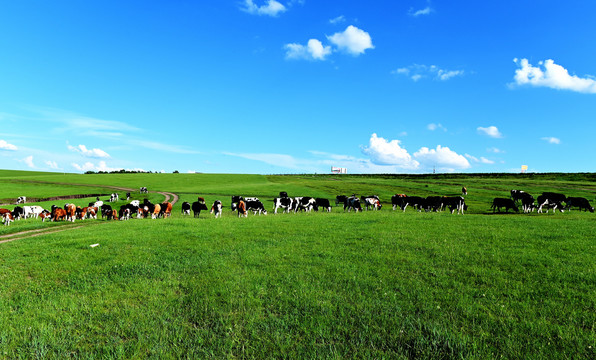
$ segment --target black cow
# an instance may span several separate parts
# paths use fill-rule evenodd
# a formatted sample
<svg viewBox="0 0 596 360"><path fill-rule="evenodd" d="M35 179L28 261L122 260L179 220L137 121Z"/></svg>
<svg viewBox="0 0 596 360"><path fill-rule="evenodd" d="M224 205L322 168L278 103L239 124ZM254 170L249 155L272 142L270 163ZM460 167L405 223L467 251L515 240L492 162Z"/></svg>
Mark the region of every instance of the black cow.
<svg viewBox="0 0 596 360"><path fill-rule="evenodd" d="M273 199L273 205L274 213L277 214L277 210L280 208L284 209L283 212L289 212L293 209L294 199L289 197L282 197L278 198Z"/></svg>
<svg viewBox="0 0 596 360"><path fill-rule="evenodd" d="M522 199L521 197L522 206L522 210L526 213L532 212L536 207L534 203L535 200L533 196L527 193L524 193Z"/></svg>
<svg viewBox="0 0 596 360"><path fill-rule="evenodd" d="M181 210L183 215L190 215L191 208L191 204L188 202L183 202L181 206Z"/></svg>
<svg viewBox="0 0 596 360"><path fill-rule="evenodd" d="M24 217L24 210L22 207L18 206L17 206L13 209L12 213L12 217L13 216L15 220L19 220L20 218Z"/></svg>
<svg viewBox="0 0 596 360"><path fill-rule="evenodd" d="M345 204L345 203L348 198L347 196L343 195L339 195L337 196L336 197L336 201L335 199L336 206L340 204Z"/></svg>
<svg viewBox="0 0 596 360"><path fill-rule="evenodd" d="M204 210L208 210L207 206L206 206L205 202L197 201L195 202L193 202L191 207L194 215L193 216L197 218L200 216L200 212Z"/></svg>
<svg viewBox="0 0 596 360"><path fill-rule="evenodd" d="M112 212L112 208L111 206L107 204L104 204L100 206L102 219L107 216Z"/></svg>
<svg viewBox="0 0 596 360"><path fill-rule="evenodd" d="M421 211L421 210L425 203L425 198L424 198L417 196L406 196L398 199L399 201L400 199L400 207L404 213L407 207L407 206L411 206L419 211Z"/></svg>
<svg viewBox="0 0 596 360"><path fill-rule="evenodd" d="M119 214L119 219L122 220L129 220L132 215L138 213L139 207L135 205L131 204L126 204L121 206L120 205Z"/></svg>
<svg viewBox="0 0 596 360"><path fill-rule="evenodd" d="M519 212L519 210L515 203L512 199L508 198L494 198L493 201L491 208L493 210L493 214L496 211L501 212L501 208L505 208L505 212L506 212L510 209L514 210L515 212Z"/></svg>
<svg viewBox="0 0 596 360"><path fill-rule="evenodd" d="M464 210L467 210L467 205L465 204L465 200L463 196L457 196L453 197L443 197L443 203L445 207L449 207L450 210L452 214L453 214L456 209L458 214L464 214Z"/></svg>
<svg viewBox="0 0 596 360"><path fill-rule="evenodd" d="M422 207L426 212L433 211L437 212L442 210L443 206L443 197L439 196L429 196L424 199L422 206Z"/></svg>
<svg viewBox="0 0 596 360"><path fill-rule="evenodd" d="M287 192L283 191L279 193L279 197L282 198L287 198L288 196Z"/></svg>
<svg viewBox="0 0 596 360"><path fill-rule="evenodd" d="M521 190L512 189L510 192L511 196L510 196L513 201L517 203L518 201L523 199L524 195L525 197L527 193L525 191Z"/></svg>
<svg viewBox="0 0 596 360"><path fill-rule="evenodd" d="M391 201L393 208L393 210L396 210L397 206L401 208L402 201L401 199L407 196L404 194L396 194L391 197Z"/></svg>
<svg viewBox="0 0 596 360"><path fill-rule="evenodd" d="M553 201L561 203L561 202L565 202L567 199L567 198L564 194L552 192L543 192L542 195L543 196Z"/></svg>
<svg viewBox="0 0 596 360"><path fill-rule="evenodd" d="M128 201L129 200L131 195L130 192L127 192L126 195L126 200Z"/></svg>
<svg viewBox="0 0 596 360"><path fill-rule="evenodd" d="M246 211L252 211L256 216L257 212L260 216L261 213L267 216L267 212L263 205L261 201L257 199L255 200L249 200L248 198L245 202L246 206Z"/></svg>
<svg viewBox="0 0 596 360"><path fill-rule="evenodd" d="M571 207L578 207L580 211L584 210L585 211L590 211L592 214L594 211L594 207L592 207L587 199L582 197L568 197L566 201L566 204L565 209L570 210Z"/></svg>
<svg viewBox="0 0 596 360"><path fill-rule="evenodd" d="M318 211L318 208L322 208L326 210L327 212L331 212L332 210L332 208L328 199L322 198L317 198L315 199L316 205L316 211Z"/></svg>

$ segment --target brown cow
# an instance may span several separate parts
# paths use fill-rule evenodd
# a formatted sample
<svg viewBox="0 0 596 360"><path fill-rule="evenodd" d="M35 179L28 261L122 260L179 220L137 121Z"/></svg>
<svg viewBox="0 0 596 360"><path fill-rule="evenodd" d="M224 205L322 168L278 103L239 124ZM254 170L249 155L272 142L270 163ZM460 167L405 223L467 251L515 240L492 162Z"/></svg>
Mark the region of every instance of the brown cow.
<svg viewBox="0 0 596 360"><path fill-rule="evenodd" d="M57 207L53 209L51 215L51 220L54 221L63 220L67 220L67 215L68 217L67 211L63 209Z"/></svg>
<svg viewBox="0 0 596 360"><path fill-rule="evenodd" d="M76 207L74 204L70 203L65 205L64 210L66 211L67 215L66 220L69 221L73 222L75 221L76 213Z"/></svg>
<svg viewBox="0 0 596 360"><path fill-rule="evenodd" d="M237 206L238 213L238 217L245 216L243 217L247 217L246 205L244 201L242 200L241 199L238 203L238 208Z"/></svg>
<svg viewBox="0 0 596 360"><path fill-rule="evenodd" d="M96 207L88 207L86 211L86 217L89 218L93 219L97 219L97 214L98 208Z"/></svg>
<svg viewBox="0 0 596 360"><path fill-rule="evenodd" d="M171 216L172 206L173 205L169 202L165 202L161 204L161 211L162 213L164 218L169 217Z"/></svg>
<svg viewBox="0 0 596 360"><path fill-rule="evenodd" d="M118 214L117 210L113 209L107 213L107 220L118 220Z"/></svg>
<svg viewBox="0 0 596 360"><path fill-rule="evenodd" d="M14 219L11 213L12 212L6 212L2 214L3 220L5 226L9 226L12 221L14 221Z"/></svg>
<svg viewBox="0 0 596 360"><path fill-rule="evenodd" d="M154 219L158 218L161 211L161 206L160 204L156 204L153 212L151 216L152 216L152 219Z"/></svg>

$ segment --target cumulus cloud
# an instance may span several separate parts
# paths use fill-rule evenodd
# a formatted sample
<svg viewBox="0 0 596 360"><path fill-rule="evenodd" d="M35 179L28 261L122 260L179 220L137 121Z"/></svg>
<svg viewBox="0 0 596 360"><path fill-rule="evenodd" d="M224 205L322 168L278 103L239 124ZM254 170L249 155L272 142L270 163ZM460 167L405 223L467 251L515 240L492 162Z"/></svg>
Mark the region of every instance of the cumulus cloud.
<svg viewBox="0 0 596 360"><path fill-rule="evenodd" d="M423 147L413 154L415 158L427 166L437 166L448 171L451 171L459 169L466 169L470 167L470 164L464 156L458 154L447 147L443 147L439 145L434 149L430 149L426 147Z"/></svg>
<svg viewBox="0 0 596 360"><path fill-rule="evenodd" d="M48 161L50 160L46 161L45 162L45 163L49 168L54 169L59 169L59 167L57 163L58 162L52 161Z"/></svg>
<svg viewBox="0 0 596 360"><path fill-rule="evenodd" d="M110 158L110 155L106 152L100 149L96 148L92 149L86 149L88 148L84 145L79 145L76 147L69 145L67 145L69 150L75 152L79 153L84 156L86 157L97 158Z"/></svg>
<svg viewBox="0 0 596 360"><path fill-rule="evenodd" d="M462 76L466 73L462 70L452 70L442 69L435 65L412 64L414 65L406 67L395 69L391 73L408 77L414 81L417 81L424 78L431 78L435 80L441 81L445 81L458 76Z"/></svg>
<svg viewBox="0 0 596 360"><path fill-rule="evenodd" d="M488 127L478 127L477 130L479 133L495 138L502 138L503 136L496 126L490 126Z"/></svg>
<svg viewBox="0 0 596 360"><path fill-rule="evenodd" d="M245 0L244 5L241 9L246 12L250 14L261 15L265 15L275 17L284 12L288 9L284 5L279 2L275 0L267 0L265 4L260 6L256 5L252 0Z"/></svg>
<svg viewBox="0 0 596 360"><path fill-rule="evenodd" d="M293 43L284 45L284 47L286 50L286 59L297 59L320 60L325 60L325 57L331 54L331 46L323 46L320 40L314 39L310 39L305 47L304 45Z"/></svg>
<svg viewBox="0 0 596 360"><path fill-rule="evenodd" d="M514 85L524 86L524 85L574 91L584 93L596 93L596 81L593 76L589 76L582 78L575 75L570 75L567 69L560 65L554 63L552 59L538 62L538 67L532 66L526 58L520 60L515 57L514 61L520 68L515 71L514 80Z"/></svg>
<svg viewBox="0 0 596 360"><path fill-rule="evenodd" d="M100 162L96 165L91 162L87 162L81 165L74 163L71 164L75 169L81 172L92 171L97 171L95 172L102 171L107 172L114 171L118 171L122 169L123 168L112 168L108 166L107 165L105 161L98 161Z"/></svg>
<svg viewBox="0 0 596 360"><path fill-rule="evenodd" d="M560 139L555 137L542 137L541 139L551 144L560 144Z"/></svg>
<svg viewBox="0 0 596 360"><path fill-rule="evenodd" d="M0 150L6 150L15 151L19 149L14 145L9 143L4 140L0 140Z"/></svg>
<svg viewBox="0 0 596 360"><path fill-rule="evenodd" d="M423 15L427 15L431 14L434 10L429 6L426 7L426 8L418 10L415 10L412 8L411 7L408 13L408 14L413 17L417 17Z"/></svg>
<svg viewBox="0 0 596 360"><path fill-rule="evenodd" d="M494 164L495 162L491 160L484 157L477 158L471 155L467 154L464 156L474 162L478 163L489 164Z"/></svg>
<svg viewBox="0 0 596 360"><path fill-rule="evenodd" d="M345 22L345 18L344 15L341 15L337 17L329 20L329 23L333 24L337 24L340 23Z"/></svg>
<svg viewBox="0 0 596 360"><path fill-rule="evenodd" d="M441 123L437 124L432 123L427 125L427 129L431 131L434 131L438 129L442 129L443 131L447 131L447 130Z"/></svg>
<svg viewBox="0 0 596 360"><path fill-rule="evenodd" d="M355 56L362 54L368 49L373 49L372 39L368 33L350 24L343 32L338 32L330 36L327 36L327 39L336 46L339 50L344 51Z"/></svg>
<svg viewBox="0 0 596 360"><path fill-rule="evenodd" d="M35 168L35 166L33 162L33 157L32 155L27 157L23 159L22 158L22 162L24 162L27 166L31 168Z"/></svg>
<svg viewBox="0 0 596 360"><path fill-rule="evenodd" d="M381 137L378 137L376 133L373 133L369 141L369 147L362 147L362 152L370 157L371 161L375 164L382 165L394 165L404 169L416 169L419 165L418 161L414 160L407 150L401 147L399 140L393 140L389 141Z"/></svg>

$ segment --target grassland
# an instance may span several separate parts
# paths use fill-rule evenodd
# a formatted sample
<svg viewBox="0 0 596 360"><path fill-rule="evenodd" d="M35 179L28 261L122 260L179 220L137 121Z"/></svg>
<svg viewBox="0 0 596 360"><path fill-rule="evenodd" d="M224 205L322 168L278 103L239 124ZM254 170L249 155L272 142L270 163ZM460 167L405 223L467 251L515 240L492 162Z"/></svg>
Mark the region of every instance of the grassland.
<svg viewBox="0 0 596 360"><path fill-rule="evenodd" d="M594 199L596 184L592 175L538 176L528 177L504 176L284 176L185 174L158 174L72 175L0 172L0 180L12 185L1 187L0 198L8 199L27 194L17 184L44 184L39 190L40 197L53 197L52 182L79 194L81 189L108 190L107 185L176 192L184 202L203 196L210 202L219 198L228 206L230 194L259 196L270 210L271 200L280 190L295 195L334 197L339 194L380 194L385 206L380 212L345 213L336 207L332 213L282 214L238 219L226 209L223 219L182 217L178 203L171 219L112 222L99 220L87 221L79 228L36 237L26 237L0 245L0 358L420 358L511 359L596 358L596 248L594 237L596 214L574 212L561 214L495 214L488 211L491 199L517 187L533 193L550 190ZM392 193L456 195L464 184L468 189L469 212L463 216L442 213L392 212L387 202ZM49 226L31 218L3 228L4 233ZM160 202L160 194L151 193L150 198Z"/></svg>

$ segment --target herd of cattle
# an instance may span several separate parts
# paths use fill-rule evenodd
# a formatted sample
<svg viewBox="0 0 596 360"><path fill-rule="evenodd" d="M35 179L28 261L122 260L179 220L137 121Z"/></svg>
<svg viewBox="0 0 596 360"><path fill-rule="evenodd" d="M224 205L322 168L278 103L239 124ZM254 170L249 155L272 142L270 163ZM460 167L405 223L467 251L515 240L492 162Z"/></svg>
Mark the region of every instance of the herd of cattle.
<svg viewBox="0 0 596 360"><path fill-rule="evenodd" d="M145 198L142 203L137 199L121 206L117 210L97 198L95 202L90 203L84 208L71 203L65 204L63 208L53 205L49 211L37 205L29 206L16 206L13 210L0 208L0 215L7 226L14 220L33 217L53 221L71 221L87 219L97 219L98 214L109 220L128 220L133 217L157 219L171 217L172 205L169 201L155 205ZM525 214L535 210L539 213L558 210L562 212L574 208L586 211L594 212L594 208L585 197L568 197L561 193L545 192L536 198L523 190L511 190L509 198L494 198L491 206L492 212L510 211L520 212L518 203ZM399 208L403 211L409 206L420 212L438 212L447 209L452 213L463 214L467 207L464 196L432 196L424 197L396 194L391 197L392 210ZM273 210L276 215L281 208L283 213L320 211L331 212L332 207L329 199L309 197L289 197L286 192L280 192L279 196L273 200ZM354 194L350 196L340 195L335 198L335 206L343 205L343 211L381 210L382 205L378 195L358 196ZM261 201L255 197L231 196L231 211L237 211L239 217L247 217L249 212L267 215L267 211ZM200 212L210 210L203 197L199 197L195 203L183 202L181 207L183 215L189 215L192 210L194 217L200 217ZM222 216L223 204L219 199L211 205L210 212L217 218ZM118 201L119 197L117 193L113 193L107 201L112 202ZM15 201L17 205L26 204L26 197L22 196ZM147 189L143 187L139 192L147 194ZM130 198L130 193L126 193L127 202ZM463 188L462 194L467 194L467 189Z"/></svg>

